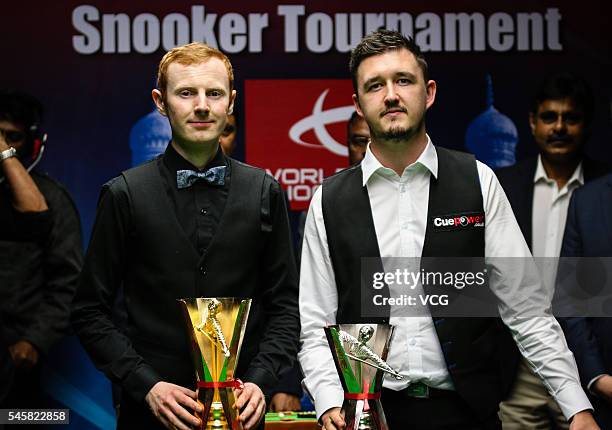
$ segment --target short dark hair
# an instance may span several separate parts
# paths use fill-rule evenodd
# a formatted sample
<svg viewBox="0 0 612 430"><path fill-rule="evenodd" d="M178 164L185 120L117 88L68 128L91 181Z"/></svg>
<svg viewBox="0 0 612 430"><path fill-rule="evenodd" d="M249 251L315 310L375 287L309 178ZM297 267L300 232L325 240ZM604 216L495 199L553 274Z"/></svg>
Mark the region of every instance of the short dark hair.
<svg viewBox="0 0 612 430"><path fill-rule="evenodd" d="M397 31L393 31L384 29L380 29L363 38L360 42L351 52L349 64L349 69L351 76L355 93L358 94L357 81L357 70L362 61L369 57L382 54L394 50L406 49L414 55L422 71L425 82L428 80L427 63L422 53L420 48L411 37L407 37Z"/></svg>
<svg viewBox="0 0 612 430"><path fill-rule="evenodd" d="M30 139L30 132L33 127L38 127L43 118L43 106L36 98L26 93L15 90L0 90L0 120L8 121L23 126Z"/></svg>
<svg viewBox="0 0 612 430"><path fill-rule="evenodd" d="M535 94L532 106L532 114L536 114L541 103L547 100L553 100L570 99L578 110L579 108L584 115L585 123L589 123L592 119L594 106L593 94L589 85L583 78L568 72L563 72L549 76L542 81Z"/></svg>
<svg viewBox="0 0 612 430"><path fill-rule="evenodd" d="M347 131L351 131L350 130L353 125L360 117L356 110L351 115L348 121L347 126Z"/></svg>

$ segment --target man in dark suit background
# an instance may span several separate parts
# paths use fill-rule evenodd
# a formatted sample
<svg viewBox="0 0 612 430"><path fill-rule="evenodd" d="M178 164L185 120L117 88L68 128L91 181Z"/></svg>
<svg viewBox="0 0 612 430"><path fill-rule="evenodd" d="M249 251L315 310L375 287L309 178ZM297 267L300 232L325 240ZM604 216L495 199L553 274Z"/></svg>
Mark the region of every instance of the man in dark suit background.
<svg viewBox="0 0 612 430"><path fill-rule="evenodd" d="M595 417L602 429L612 429L612 318L577 316L559 319L569 345L576 358L581 380L595 408ZM607 175L576 191L571 199L561 253L561 257L612 257L612 175ZM608 291L603 295L612 293Z"/></svg>
<svg viewBox="0 0 612 430"><path fill-rule="evenodd" d="M549 257L538 260L544 281L552 295L556 266L553 259L559 256L569 201L574 190L587 182L608 172L607 166L586 157L582 151L588 138L593 112L593 99L590 89L583 79L568 73L560 73L546 78L535 95L529 118L530 127L539 152L538 156L495 172L506 193L525 239L534 257ZM551 398L538 378L523 361L519 367L514 388L509 398L501 404L500 410L505 430L535 425L539 428L567 428L567 424L557 405Z"/></svg>
<svg viewBox="0 0 612 430"><path fill-rule="evenodd" d="M169 50L159 65L158 88L153 90L153 98L160 113L168 116L172 129L172 139L164 155L125 172L103 186L97 217L74 305L73 324L82 343L96 365L113 381L121 385L123 391L117 428L168 428L186 430L199 423L193 411L201 412L201 406L195 400L195 376L186 329L176 299L186 297L249 297L253 299L236 374L244 383L244 389L238 389L236 405L246 430L261 424L266 404L264 397L277 382L279 374L292 366L297 352L299 325L297 306L297 276L285 203L280 185L262 170L244 164L225 156L220 148L219 139L233 110L235 95L232 65L223 53L202 43L193 43ZM127 321L122 331L112 319L112 306L120 288L124 291Z"/></svg>
<svg viewBox="0 0 612 430"><path fill-rule="evenodd" d="M34 168L43 155L45 136L41 129L44 110L42 104L31 95L15 90L1 90L0 95L0 218L2 225L0 236L0 337L8 347L15 377L12 383L0 375L0 392L8 391L6 398L0 402L0 408L44 408L47 404L43 388L43 372L44 364L53 347L69 332L69 318L70 308L82 262L80 220L74 203L65 188L52 178Z"/></svg>

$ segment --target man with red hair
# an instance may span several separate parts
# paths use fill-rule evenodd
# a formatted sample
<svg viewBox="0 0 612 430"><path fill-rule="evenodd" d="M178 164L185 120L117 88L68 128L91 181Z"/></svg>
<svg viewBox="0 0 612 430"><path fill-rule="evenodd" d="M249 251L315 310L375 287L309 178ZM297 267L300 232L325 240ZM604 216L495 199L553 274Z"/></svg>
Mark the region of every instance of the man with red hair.
<svg viewBox="0 0 612 430"><path fill-rule="evenodd" d="M233 109L236 94L231 63L223 53L202 43L193 43L170 50L159 63L158 88L151 93L160 113L168 117L172 128L172 139L163 156L127 171L104 185L94 229L74 308L73 320L76 331L95 364L123 388L118 428L154 428L161 423L168 428L187 429L201 424L192 412L201 412L201 405L196 402L194 373L188 338L176 299L184 297L249 297L253 300L236 375L244 381L244 388L238 391L236 406L246 430L261 425L266 403L264 397L283 371L291 367L296 354L299 325L297 306L297 280L286 208L280 185L263 171L226 157L219 146L219 138ZM111 319L112 304L121 285L124 291L128 322L124 331L120 331Z"/></svg>

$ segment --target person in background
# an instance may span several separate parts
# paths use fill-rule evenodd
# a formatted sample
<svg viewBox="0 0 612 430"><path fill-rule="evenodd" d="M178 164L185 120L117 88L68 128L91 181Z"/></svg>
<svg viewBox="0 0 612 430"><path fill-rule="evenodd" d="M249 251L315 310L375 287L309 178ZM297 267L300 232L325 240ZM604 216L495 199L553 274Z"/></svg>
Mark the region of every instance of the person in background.
<svg viewBox="0 0 612 430"><path fill-rule="evenodd" d="M219 139L219 143L224 154L229 157L234 153L236 146L237 128L237 124L236 113L231 113L233 114L228 115L227 122Z"/></svg>
<svg viewBox="0 0 612 430"><path fill-rule="evenodd" d="M604 164L589 158L584 154L584 148L590 134L590 127L593 115L593 97L587 83L582 79L572 74L564 72L547 77L541 84L535 95L529 118L529 123L539 154L513 166L500 169L495 173L505 191L526 241L539 266L545 286L552 298L557 269L556 260L560 253L569 202L573 192L582 185L606 173L610 168ZM568 424L561 411L540 380L523 359L519 366L514 386L509 397L500 404L500 416L505 430L521 429L533 426L544 429L568 429Z"/></svg>
<svg viewBox="0 0 612 430"><path fill-rule="evenodd" d="M357 112L353 112L348 122L347 129L347 144L349 152L349 166L353 166L359 163L363 160L370 138L369 128L363 117L359 116Z"/></svg>
<svg viewBox="0 0 612 430"><path fill-rule="evenodd" d="M0 383L8 392L1 405L5 408L39 408L44 406L41 385L41 373L42 363L50 348L69 332L69 319L70 307L82 262L81 233L79 216L70 195L60 184L48 176L25 168L38 159L44 137L40 130L43 112L41 103L30 95L15 91L1 91L0 99L0 218L6 223L0 236L0 314L2 337L8 348L14 370L14 383Z"/></svg>
<svg viewBox="0 0 612 430"><path fill-rule="evenodd" d="M567 316L559 319L564 330L568 344L576 359L582 383L595 408L595 417L602 429L612 429L612 318L595 315L576 315ZM570 202L560 256L572 258L562 260L559 277L565 277L561 274L566 263L573 267L575 259L584 257L588 260L594 257L604 257L605 265L609 268L612 255L612 173L589 183L575 191ZM594 285L585 286L592 291L598 281L602 285L607 285L607 290L599 291L599 297L606 298L612 294L609 279L594 279ZM604 299L599 302L605 304Z"/></svg>

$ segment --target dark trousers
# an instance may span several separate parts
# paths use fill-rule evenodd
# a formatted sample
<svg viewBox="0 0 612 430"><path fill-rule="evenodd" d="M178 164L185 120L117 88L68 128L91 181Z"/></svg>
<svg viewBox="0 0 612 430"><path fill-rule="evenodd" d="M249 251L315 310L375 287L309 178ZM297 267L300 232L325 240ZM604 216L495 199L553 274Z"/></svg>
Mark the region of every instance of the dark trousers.
<svg viewBox="0 0 612 430"><path fill-rule="evenodd" d="M612 405L611 405L599 398L590 397L590 399L595 409L594 416L601 429L604 430L612 429Z"/></svg>
<svg viewBox="0 0 612 430"><path fill-rule="evenodd" d="M21 370L15 370L14 374L14 378L6 396L2 402L0 402L0 407L14 409L23 409L44 408L45 406L41 383L41 366L40 364L27 371Z"/></svg>
<svg viewBox="0 0 612 430"><path fill-rule="evenodd" d="M381 399L389 430L415 429L424 430L501 430L501 423L496 413L485 421L479 420L461 397L454 391L435 390L433 397L426 399L421 399L407 396L403 390L399 392L383 388Z"/></svg>
<svg viewBox="0 0 612 430"><path fill-rule="evenodd" d="M44 400L45 398L42 391L41 380L41 367L40 363L29 371L19 370L15 370L13 379L6 396L0 403L0 408L13 410L28 409L39 409L48 407ZM13 429L25 430L30 429L43 430L51 426L37 424L24 424L6 425L4 426L0 424L0 429Z"/></svg>

